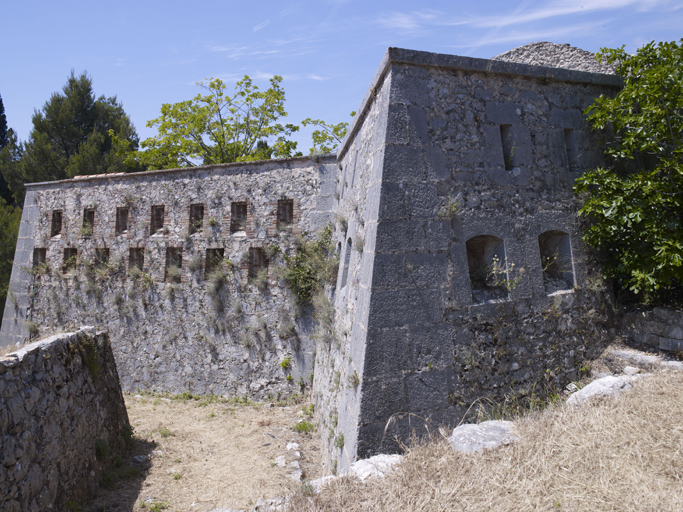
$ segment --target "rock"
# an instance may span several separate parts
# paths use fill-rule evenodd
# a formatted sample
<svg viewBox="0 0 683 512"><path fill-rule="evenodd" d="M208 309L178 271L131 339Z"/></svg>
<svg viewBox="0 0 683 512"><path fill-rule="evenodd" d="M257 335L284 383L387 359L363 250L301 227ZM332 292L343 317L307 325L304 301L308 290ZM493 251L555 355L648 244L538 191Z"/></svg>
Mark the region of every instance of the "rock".
<svg viewBox="0 0 683 512"><path fill-rule="evenodd" d="M402 461L403 456L396 454L389 455L385 454L380 454L366 459L357 461L350 465L348 469L341 474L354 476L363 481L369 478L378 477L382 477L391 473L393 466Z"/></svg>
<svg viewBox="0 0 683 512"><path fill-rule="evenodd" d="M632 366L626 366L625 368L624 366L623 373L626 375L634 375L640 372L640 369Z"/></svg>
<svg viewBox="0 0 683 512"><path fill-rule="evenodd" d="M143 463L149 459L148 455L138 455L132 457L132 460L137 463Z"/></svg>
<svg viewBox="0 0 683 512"><path fill-rule="evenodd" d="M614 356L638 365L641 366L646 366L652 364L657 364L662 362L662 358L658 356L648 355L640 352L627 350L615 350L611 352Z"/></svg>
<svg viewBox="0 0 683 512"><path fill-rule="evenodd" d="M336 479L338 477L331 475L323 477L308 482L313 488L316 493L320 492L323 487Z"/></svg>
<svg viewBox="0 0 683 512"><path fill-rule="evenodd" d="M513 429L514 425L512 421L491 420L476 424L467 424L457 427L453 432L449 438L449 443L454 450L464 453L472 453L487 449L492 449L502 445L514 444L519 441L519 437L511 433Z"/></svg>
<svg viewBox="0 0 683 512"><path fill-rule="evenodd" d="M663 361L660 365L665 368L668 368L676 370L683 370L683 362L679 361Z"/></svg>
<svg viewBox="0 0 683 512"><path fill-rule="evenodd" d="M273 463L279 467L285 467L286 465L286 459L284 455L282 456L276 457L273 462Z"/></svg>
<svg viewBox="0 0 683 512"><path fill-rule="evenodd" d="M286 448L288 451L293 450L299 450L300 448L299 444L295 442L291 442L287 444Z"/></svg>
<svg viewBox="0 0 683 512"><path fill-rule="evenodd" d="M624 390L630 389L632 386L631 382L644 375L637 376L629 375L617 377L613 376L609 376L601 378L592 382L580 390L570 396L567 400L567 404L574 405L582 403L594 396L608 396L615 395Z"/></svg>

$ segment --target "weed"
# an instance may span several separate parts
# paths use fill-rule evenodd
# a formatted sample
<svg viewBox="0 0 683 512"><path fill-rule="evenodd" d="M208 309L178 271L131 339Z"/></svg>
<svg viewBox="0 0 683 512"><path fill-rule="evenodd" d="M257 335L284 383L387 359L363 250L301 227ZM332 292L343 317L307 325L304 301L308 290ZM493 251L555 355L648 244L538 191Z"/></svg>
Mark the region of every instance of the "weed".
<svg viewBox="0 0 683 512"><path fill-rule="evenodd" d="M19 307L18 301L15 296L12 290L10 289L8 289L8 296L14 307L17 308Z"/></svg>
<svg viewBox="0 0 683 512"><path fill-rule="evenodd" d="M285 320L278 326L277 331L278 336L283 340L291 338L296 336L296 325L290 320Z"/></svg>
<svg viewBox="0 0 683 512"><path fill-rule="evenodd" d="M309 497L309 498L315 495L315 489L313 485L311 483L304 481L300 486L298 489L299 493L305 497Z"/></svg>
<svg viewBox="0 0 683 512"><path fill-rule="evenodd" d="M216 227L218 223L218 221L216 217L209 215L207 221L208 225L212 227Z"/></svg>
<svg viewBox="0 0 683 512"><path fill-rule="evenodd" d="M357 371L355 369L353 373L353 374L349 375L347 379L348 381L348 387L351 388L357 388L360 383L360 379Z"/></svg>
<svg viewBox="0 0 683 512"><path fill-rule="evenodd" d="M288 376L287 374L286 380L291 383L292 381L293 383L293 377L290 373Z"/></svg>
<svg viewBox="0 0 683 512"><path fill-rule="evenodd" d="M456 198L448 198L445 203L439 208L437 215L439 219L444 220L451 220L457 217L462 211L462 206L459 194Z"/></svg>
<svg viewBox="0 0 683 512"><path fill-rule="evenodd" d="M339 448L339 449L343 448L344 444L344 435L345 434L341 433L340 434L336 436L334 440L334 444L335 448Z"/></svg>
<svg viewBox="0 0 683 512"><path fill-rule="evenodd" d="M39 332L39 330L38 325L34 322L29 320L25 322L26 327L28 331L29 335L30 338L34 338L38 336Z"/></svg>
<svg viewBox="0 0 683 512"><path fill-rule="evenodd" d="M182 274L181 268L175 265L169 265L166 269L166 280L172 282L176 283L180 283Z"/></svg>
<svg viewBox="0 0 683 512"><path fill-rule="evenodd" d="M192 272L197 272L201 270L202 266L202 261L201 257L198 253L190 259L188 263L188 269Z"/></svg>
<svg viewBox="0 0 683 512"><path fill-rule="evenodd" d="M347 232L348 228L348 223L347 219L343 216L339 216L338 218L338 222L341 230L345 233Z"/></svg>
<svg viewBox="0 0 683 512"><path fill-rule="evenodd" d="M227 275L219 265L210 273L208 277L209 287L209 294L213 297L217 297L223 287L227 282Z"/></svg>
<svg viewBox="0 0 683 512"><path fill-rule="evenodd" d="M307 406L305 406L302 408L302 412L308 417L312 417L312 416L314 412L314 404L312 403Z"/></svg>
<svg viewBox="0 0 683 512"><path fill-rule="evenodd" d="M179 473L173 473L172 476L174 480L180 480L182 477L183 476Z"/></svg>
<svg viewBox="0 0 683 512"><path fill-rule="evenodd" d="M337 460L335 460L332 462L332 466L331 469L332 475L336 475L337 473L337 467L338 465Z"/></svg>
<svg viewBox="0 0 683 512"><path fill-rule="evenodd" d="M307 433L311 432L315 430L315 428L314 424L304 419L301 419L294 427L294 431L301 433Z"/></svg>
<svg viewBox="0 0 683 512"><path fill-rule="evenodd" d="M285 370L290 368L291 366L291 360L289 357L285 357L281 363L280 364L281 368L285 369Z"/></svg>
<svg viewBox="0 0 683 512"><path fill-rule="evenodd" d="M354 238L353 243L354 247L358 253L363 253L364 249L364 240L358 233Z"/></svg>
<svg viewBox="0 0 683 512"><path fill-rule="evenodd" d="M165 427L162 427L158 429L158 431L162 438L166 438L174 435L169 429Z"/></svg>

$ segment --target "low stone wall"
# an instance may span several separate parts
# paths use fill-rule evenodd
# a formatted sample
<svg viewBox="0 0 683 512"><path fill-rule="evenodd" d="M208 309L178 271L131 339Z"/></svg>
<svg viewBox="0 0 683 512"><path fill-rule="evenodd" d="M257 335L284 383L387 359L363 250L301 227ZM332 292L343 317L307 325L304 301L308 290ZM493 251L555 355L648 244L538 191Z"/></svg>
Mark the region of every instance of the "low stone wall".
<svg viewBox="0 0 683 512"><path fill-rule="evenodd" d="M0 358L0 460L0 510L6 512L60 510L69 502L81 503L92 497L102 470L96 455L96 445L101 455L109 449L113 453L123 448L125 432L130 432L127 414L107 333L95 333L94 329L83 328L75 333L61 333L31 344L16 352Z"/></svg>
<svg viewBox="0 0 683 512"><path fill-rule="evenodd" d="M657 348L665 350L683 350L683 311L677 311L665 308L656 307L651 310L638 310L627 313L622 320L622 332L635 341Z"/></svg>

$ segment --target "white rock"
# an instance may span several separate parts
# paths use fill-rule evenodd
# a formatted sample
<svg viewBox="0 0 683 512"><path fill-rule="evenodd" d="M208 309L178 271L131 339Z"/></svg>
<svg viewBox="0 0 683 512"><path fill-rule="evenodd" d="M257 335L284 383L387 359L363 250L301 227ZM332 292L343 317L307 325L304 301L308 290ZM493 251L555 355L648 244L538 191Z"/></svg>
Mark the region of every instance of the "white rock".
<svg viewBox="0 0 683 512"><path fill-rule="evenodd" d="M661 364L662 367L677 370L683 370L683 362L679 361L663 361Z"/></svg>
<svg viewBox="0 0 683 512"><path fill-rule="evenodd" d="M299 444L295 442L291 442L287 444L286 448L288 451L293 450L299 450L300 448Z"/></svg>
<svg viewBox="0 0 683 512"><path fill-rule="evenodd" d="M286 459L284 455L282 456L276 457L273 462L276 465L280 467L285 467L286 465Z"/></svg>
<svg viewBox="0 0 683 512"><path fill-rule="evenodd" d="M626 366L625 368L624 366L623 373L626 375L634 375L640 372L640 369L632 366Z"/></svg>
<svg viewBox="0 0 683 512"><path fill-rule="evenodd" d="M300 469L300 465L298 461L293 461L289 463L289 467L295 469Z"/></svg>
<svg viewBox="0 0 683 512"><path fill-rule="evenodd" d="M300 470L296 470L291 473L287 476L293 480L297 481L301 481L302 479L302 471Z"/></svg>
<svg viewBox="0 0 683 512"><path fill-rule="evenodd" d="M630 389L633 381L640 377L645 376L643 375L633 376L629 375L617 377L613 376L609 376L598 379L592 382L580 390L573 394L567 399L567 403L571 405L582 403L594 396L609 396L614 395L624 390Z"/></svg>
<svg viewBox="0 0 683 512"><path fill-rule="evenodd" d="M511 433L515 424L510 421L493 420L475 424L467 424L457 427L453 432L449 438L449 443L454 450L464 453L472 453L487 449L492 449L502 445L514 444L519 441L519 437Z"/></svg>
<svg viewBox="0 0 683 512"><path fill-rule="evenodd" d="M396 454L390 455L384 454L380 454L366 459L357 461L350 465L348 469L341 474L346 475L350 475L355 476L362 481L364 481L369 478L378 477L383 477L388 474L393 470L393 466L402 461L403 456Z"/></svg>
<svg viewBox="0 0 683 512"><path fill-rule="evenodd" d="M337 477L333 475L330 475L323 477L311 481L308 483L312 486L316 493L320 492L321 488L333 481L337 479Z"/></svg>

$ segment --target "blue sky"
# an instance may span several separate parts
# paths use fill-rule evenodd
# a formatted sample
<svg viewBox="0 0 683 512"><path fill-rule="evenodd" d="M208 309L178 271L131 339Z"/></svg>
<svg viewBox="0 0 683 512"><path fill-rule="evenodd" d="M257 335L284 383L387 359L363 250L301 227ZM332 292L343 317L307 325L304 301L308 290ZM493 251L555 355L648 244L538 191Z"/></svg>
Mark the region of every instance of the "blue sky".
<svg viewBox="0 0 683 512"><path fill-rule="evenodd" d="M549 41L569 44L591 51L624 45L630 53L646 42L680 40L683 36L683 2L679 0L553 0L546 2L520 1L435 1L431 2L336 0L298 1L154 1L148 0L108 2L63 0L59 1L4 1L0 37L0 90L9 124L23 141L30 135L32 113L63 87L72 67L78 75L85 70L91 75L97 95L117 96L143 139L155 133L145 122L158 116L161 104L190 99L200 92L195 83L211 76L233 83L247 73L263 88L273 74L283 75L288 122L297 123L309 116L332 122L347 121L350 112L357 109L388 46L486 58L533 41ZM311 143L307 131L298 136L300 149L306 153Z"/></svg>

